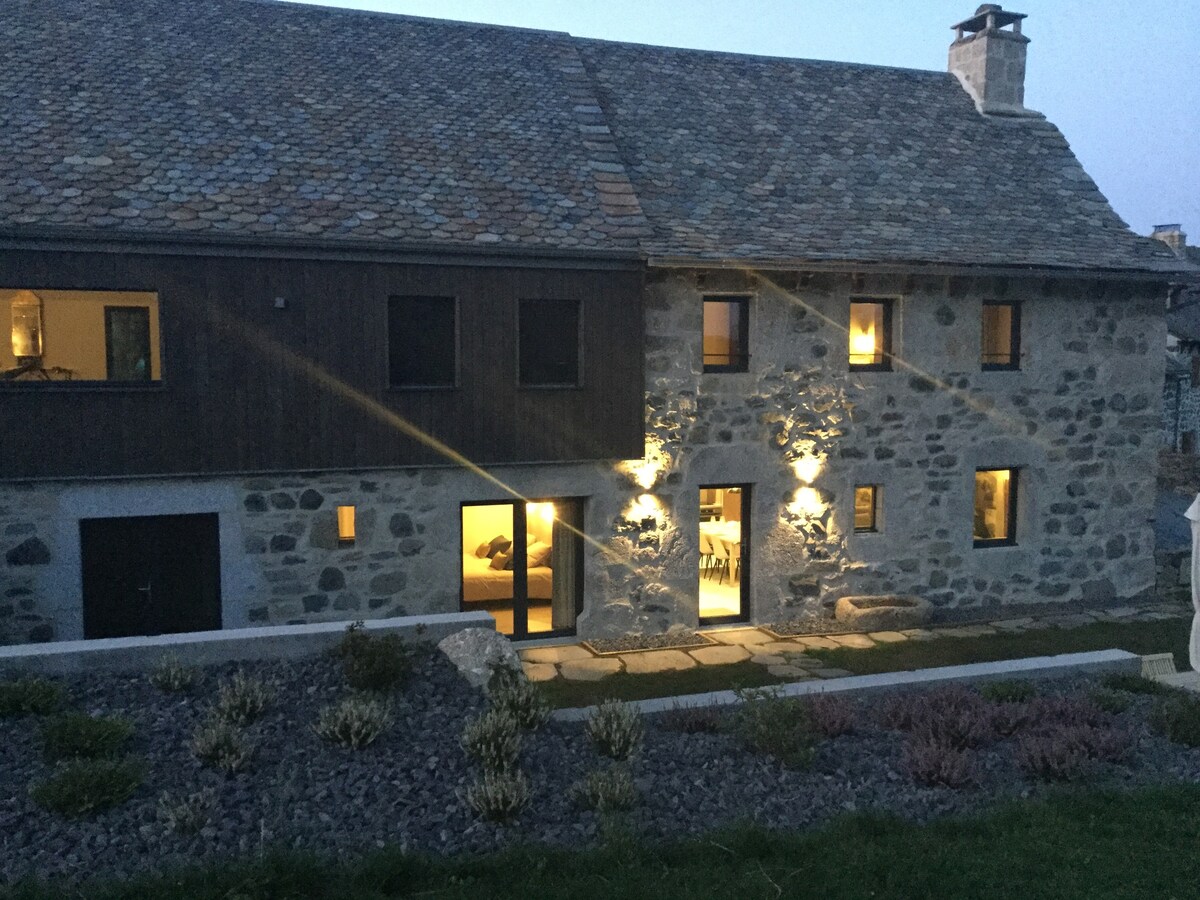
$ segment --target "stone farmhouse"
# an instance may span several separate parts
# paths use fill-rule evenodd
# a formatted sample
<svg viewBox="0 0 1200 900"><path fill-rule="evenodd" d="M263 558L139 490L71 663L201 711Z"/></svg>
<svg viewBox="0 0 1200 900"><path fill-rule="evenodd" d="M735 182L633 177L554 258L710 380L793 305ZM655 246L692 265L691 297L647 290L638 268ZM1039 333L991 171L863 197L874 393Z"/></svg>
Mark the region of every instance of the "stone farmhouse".
<svg viewBox="0 0 1200 900"><path fill-rule="evenodd" d="M1168 449L1192 455L1197 454L1197 437L1200 433L1200 283L1182 282L1169 287L1167 299L1167 352L1163 399L1162 445ZM1184 261L1200 267L1200 247L1188 246L1186 235L1178 224L1156 226L1151 236L1163 242Z"/></svg>
<svg viewBox="0 0 1200 900"><path fill-rule="evenodd" d="M0 637L13 643L483 610L514 638L615 636L738 621L767 623L814 615L845 595L914 594L947 611L1136 598L1155 582L1151 517L1164 365L1164 296L1181 262L1163 243L1134 235L1112 210L1054 125L1024 105L1025 17L988 4L955 27L946 73L634 45L542 32L252 0L195 0L183 16L169 0L7 0L0 32L14 52L0 72L0 312L13 328L0 356Z"/></svg>

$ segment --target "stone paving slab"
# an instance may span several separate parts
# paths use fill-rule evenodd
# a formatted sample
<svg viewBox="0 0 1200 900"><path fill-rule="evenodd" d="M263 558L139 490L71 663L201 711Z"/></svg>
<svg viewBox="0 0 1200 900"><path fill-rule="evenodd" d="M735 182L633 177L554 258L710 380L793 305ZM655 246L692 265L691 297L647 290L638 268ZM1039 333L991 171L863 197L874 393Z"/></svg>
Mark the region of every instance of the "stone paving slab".
<svg viewBox="0 0 1200 900"><path fill-rule="evenodd" d="M830 637L831 640L844 647L855 649L869 649L875 646L875 643L867 636L863 634L846 634L844 635L835 635Z"/></svg>
<svg viewBox="0 0 1200 900"><path fill-rule="evenodd" d="M800 667L789 665L773 665L768 667L767 671L772 676L797 680L812 679L813 675L812 671Z"/></svg>
<svg viewBox="0 0 1200 900"><path fill-rule="evenodd" d="M882 631L880 632L872 632L867 635L870 639L878 643L898 643L907 641L909 638L905 635L899 632L893 631Z"/></svg>
<svg viewBox="0 0 1200 900"><path fill-rule="evenodd" d="M558 676L558 672L555 665L548 663L543 663L523 662L522 667L528 681L533 682L542 682L552 680Z"/></svg>
<svg viewBox="0 0 1200 900"><path fill-rule="evenodd" d="M578 644L566 644L556 646L533 648L520 651L520 656L523 661L534 663L560 663L570 661L585 660L595 658L593 653Z"/></svg>
<svg viewBox="0 0 1200 900"><path fill-rule="evenodd" d="M1018 631L1027 629L1035 624L1035 620L1031 617L1023 617L993 621L988 623L992 627L1004 631Z"/></svg>
<svg viewBox="0 0 1200 900"><path fill-rule="evenodd" d="M937 629L937 635L947 637L977 637L996 634L996 630L988 626L980 625L969 625L965 626L947 627Z"/></svg>
<svg viewBox="0 0 1200 900"><path fill-rule="evenodd" d="M605 677L621 670L621 662L617 658L594 658L575 660L562 663L560 667L560 673L564 679L574 681L598 681Z"/></svg>
<svg viewBox="0 0 1200 900"><path fill-rule="evenodd" d="M786 641L773 641L768 643L756 646L754 649L757 654L772 655L780 655L801 654L805 653L808 648L805 643Z"/></svg>
<svg viewBox="0 0 1200 900"><path fill-rule="evenodd" d="M934 632L927 629L919 628L914 629L907 629L900 632L911 641L926 641L935 639L939 636Z"/></svg>
<svg viewBox="0 0 1200 900"><path fill-rule="evenodd" d="M718 631L705 631L705 635L724 644L747 646L773 642L775 638L756 628L741 628L737 629Z"/></svg>
<svg viewBox="0 0 1200 900"><path fill-rule="evenodd" d="M734 645L705 647L690 651L689 655L702 665L723 665L741 662L751 657L750 651L743 646Z"/></svg>
<svg viewBox="0 0 1200 900"><path fill-rule="evenodd" d="M803 644L805 648L812 649L837 649L842 646L829 638L818 636L807 636L798 640L799 643Z"/></svg>
<svg viewBox="0 0 1200 900"><path fill-rule="evenodd" d="M781 655L765 654L757 654L751 657L751 662L760 665L772 666L773 665L783 665L787 663L787 657Z"/></svg>
<svg viewBox="0 0 1200 900"><path fill-rule="evenodd" d="M651 674L689 669L697 666L697 661L684 652L679 650L659 650L619 656L624 665L627 674Z"/></svg>

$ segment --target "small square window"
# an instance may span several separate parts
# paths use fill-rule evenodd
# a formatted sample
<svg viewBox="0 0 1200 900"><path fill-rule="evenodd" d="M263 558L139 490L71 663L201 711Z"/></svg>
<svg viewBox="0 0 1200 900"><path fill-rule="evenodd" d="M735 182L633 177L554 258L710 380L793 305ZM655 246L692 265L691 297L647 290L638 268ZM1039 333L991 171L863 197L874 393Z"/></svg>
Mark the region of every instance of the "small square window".
<svg viewBox="0 0 1200 900"><path fill-rule="evenodd" d="M744 297L704 298L703 309L703 371L708 372L745 372L748 368L749 297Z"/></svg>
<svg viewBox="0 0 1200 900"><path fill-rule="evenodd" d="M1019 368L1020 354L1020 307L1014 303L1000 303L986 302L982 308L982 327L981 364L983 370L1015 370Z"/></svg>
<svg viewBox="0 0 1200 900"><path fill-rule="evenodd" d="M849 364L852 369L887 371L891 369L891 352L892 302L885 300L868 301L855 299L850 305L849 344Z"/></svg>
<svg viewBox="0 0 1200 900"><path fill-rule="evenodd" d="M578 387L581 382L581 310L579 302L553 299L523 299L519 301L518 322L519 383L523 386L542 387Z"/></svg>
<svg viewBox="0 0 1200 900"><path fill-rule="evenodd" d="M457 345L456 300L451 297L405 296L390 298L388 311L389 383L392 387L454 387L457 379Z"/></svg>
<svg viewBox="0 0 1200 900"><path fill-rule="evenodd" d="M856 485L854 493L854 532L859 533L870 533L879 531L879 523L878 514L881 491L879 485Z"/></svg>
<svg viewBox="0 0 1200 900"><path fill-rule="evenodd" d="M1016 526L1018 470L1010 468L977 470L975 476L975 488L973 534L975 547L1015 544Z"/></svg>

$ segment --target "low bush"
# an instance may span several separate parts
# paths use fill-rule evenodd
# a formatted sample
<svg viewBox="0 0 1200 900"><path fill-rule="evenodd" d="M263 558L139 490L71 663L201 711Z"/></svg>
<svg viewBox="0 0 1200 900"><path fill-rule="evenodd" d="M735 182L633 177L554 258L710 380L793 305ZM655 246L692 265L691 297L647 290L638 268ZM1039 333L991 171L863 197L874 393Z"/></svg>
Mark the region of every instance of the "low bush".
<svg viewBox="0 0 1200 900"><path fill-rule="evenodd" d="M855 713L853 705L844 697L833 695L814 695L803 701L812 727L821 736L831 738L852 732L855 727Z"/></svg>
<svg viewBox="0 0 1200 900"><path fill-rule="evenodd" d="M941 786L953 788L962 788L973 784L973 754L965 748L953 746L921 737L914 736L905 742L903 761L904 769L914 781L929 786Z"/></svg>
<svg viewBox="0 0 1200 900"><path fill-rule="evenodd" d="M770 690L750 690L739 692L742 703L731 718L731 730L738 739L751 750L773 756L786 766L793 768L806 768L811 764L818 741L818 735L812 723L808 706L802 701L780 697Z"/></svg>
<svg viewBox="0 0 1200 900"><path fill-rule="evenodd" d="M1096 706L1110 714L1118 714L1127 710L1132 705L1132 700L1127 693L1106 688L1096 688L1089 693L1089 698Z"/></svg>
<svg viewBox="0 0 1200 900"><path fill-rule="evenodd" d="M1200 747L1200 699L1178 692L1173 692L1174 695L1158 701L1150 717L1151 727L1171 741L1191 747Z"/></svg>
<svg viewBox="0 0 1200 900"><path fill-rule="evenodd" d="M493 708L510 714L522 729L534 731L541 727L549 719L551 711L549 705L536 687L528 682L520 673L505 667L496 667L489 682L488 692Z"/></svg>
<svg viewBox="0 0 1200 900"><path fill-rule="evenodd" d="M492 710L465 725L461 738L461 745L468 756L484 768L485 773L501 774L515 770L519 755L521 738L520 727L515 719L510 713L500 710Z"/></svg>
<svg viewBox="0 0 1200 900"><path fill-rule="evenodd" d="M65 692L60 684L44 679L30 677L0 683L0 718L28 715L46 715L58 709L64 700Z"/></svg>
<svg viewBox="0 0 1200 900"><path fill-rule="evenodd" d="M617 700L606 700L595 708L586 725L587 733L600 753L615 760L628 760L639 751L644 733L644 728L640 713L634 708Z"/></svg>
<svg viewBox="0 0 1200 900"><path fill-rule="evenodd" d="M130 798L142 782L142 766L133 760L75 760L60 768L47 779L34 785L29 792L33 801L44 808L70 818L81 817L93 812L115 806Z"/></svg>
<svg viewBox="0 0 1200 900"><path fill-rule="evenodd" d="M208 788L181 797L166 792L160 796L158 804L158 818L167 831L185 836L195 834L210 823L216 802L216 793Z"/></svg>
<svg viewBox="0 0 1200 900"><path fill-rule="evenodd" d="M219 690L216 706L216 714L226 721L235 725L246 725L261 717L274 697L274 691L260 679L247 675L239 669L230 680L222 684Z"/></svg>
<svg viewBox="0 0 1200 900"><path fill-rule="evenodd" d="M582 808L602 813L629 810L638 803L640 797L628 768L622 765L612 765L593 771L572 787L571 794L573 801Z"/></svg>
<svg viewBox="0 0 1200 900"><path fill-rule="evenodd" d="M1132 750L1132 739L1128 732L1114 728L1072 724L1048 727L1040 731L1022 735L1017 739L1016 754L1017 762L1027 773L1046 780L1075 780L1091 772L1093 762L1121 763L1127 759Z"/></svg>
<svg viewBox="0 0 1200 900"><path fill-rule="evenodd" d="M197 673L196 669L184 666L175 654L165 654L160 659L154 670L150 673L149 678L153 686L166 693L187 693L193 689L197 680Z"/></svg>
<svg viewBox="0 0 1200 900"><path fill-rule="evenodd" d="M1033 722L1031 727L1050 728L1065 726L1083 726L1095 728L1107 728L1112 726L1113 722L1112 716L1088 697L1051 695L1036 698L1027 705Z"/></svg>
<svg viewBox="0 0 1200 900"><path fill-rule="evenodd" d="M963 750L981 746L996 738L994 707L975 692L959 685L896 696L883 708L884 723L890 727L910 732L918 743L939 744Z"/></svg>
<svg viewBox="0 0 1200 900"><path fill-rule="evenodd" d="M676 705L659 715L659 722L663 728L688 734L709 733L719 733L726 727L727 713L719 707Z"/></svg>
<svg viewBox="0 0 1200 900"><path fill-rule="evenodd" d="M398 634L373 635L366 631L362 621L350 625L340 642L332 651L332 655L341 662L343 673L349 687L357 691L388 692L400 686L413 671L413 651Z"/></svg>
<svg viewBox="0 0 1200 900"><path fill-rule="evenodd" d="M1122 673L1112 673L1102 679L1103 686L1111 690L1117 690L1135 694L1156 695L1167 695L1175 692L1174 688L1159 682L1144 677L1138 674Z"/></svg>
<svg viewBox="0 0 1200 900"><path fill-rule="evenodd" d="M1022 703L1031 700L1037 693L1036 687L1031 681L1014 679L993 681L980 685L979 692L985 698L995 703L1006 704Z"/></svg>
<svg viewBox="0 0 1200 900"><path fill-rule="evenodd" d="M313 726L317 734L326 740L354 749L363 749L375 741L392 721L386 702L366 696L350 696L334 704L323 707L318 714L318 722Z"/></svg>
<svg viewBox="0 0 1200 900"><path fill-rule="evenodd" d="M119 717L93 717L83 713L71 713L49 720L44 726L41 734L44 754L48 760L108 757L116 756L133 734L134 728L130 720Z"/></svg>
<svg viewBox="0 0 1200 900"><path fill-rule="evenodd" d="M494 822L503 823L513 820L529 804L530 792L528 781L524 773L517 769L502 771L485 770L472 786L466 790L465 799L469 807L483 819Z"/></svg>
<svg viewBox="0 0 1200 900"><path fill-rule="evenodd" d="M253 756L255 748L253 744L235 724L219 715L212 715L199 725L194 734L190 746L193 754L205 764L223 771L231 775L243 770L248 766Z"/></svg>

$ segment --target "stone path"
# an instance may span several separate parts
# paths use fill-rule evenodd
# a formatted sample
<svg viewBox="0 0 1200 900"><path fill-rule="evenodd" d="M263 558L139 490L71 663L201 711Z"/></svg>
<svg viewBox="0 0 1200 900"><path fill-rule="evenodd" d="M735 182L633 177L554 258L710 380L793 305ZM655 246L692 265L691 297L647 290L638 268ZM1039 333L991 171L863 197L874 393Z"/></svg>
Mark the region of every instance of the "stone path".
<svg viewBox="0 0 1200 900"><path fill-rule="evenodd" d="M668 649L600 656L578 643L519 650L525 672L530 681L540 682L560 678L575 681L597 681L615 673L650 674L749 661L767 668L770 675L795 680L845 677L850 672L825 667L822 660L805 654L811 649L866 649L883 644L932 640L948 637L972 637L1050 627L1073 628L1100 622L1154 621L1192 616L1191 604L1161 603L1143 606L1123 606L1095 612L1080 612L1012 618L976 624L951 625L861 634L804 635L779 638L753 625L705 632L717 644L689 650Z"/></svg>

